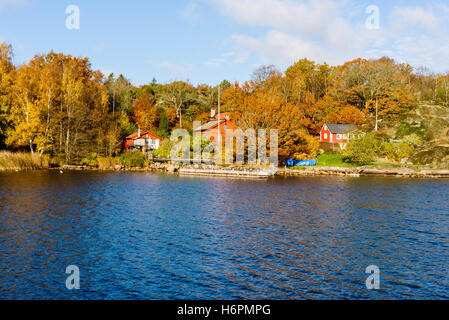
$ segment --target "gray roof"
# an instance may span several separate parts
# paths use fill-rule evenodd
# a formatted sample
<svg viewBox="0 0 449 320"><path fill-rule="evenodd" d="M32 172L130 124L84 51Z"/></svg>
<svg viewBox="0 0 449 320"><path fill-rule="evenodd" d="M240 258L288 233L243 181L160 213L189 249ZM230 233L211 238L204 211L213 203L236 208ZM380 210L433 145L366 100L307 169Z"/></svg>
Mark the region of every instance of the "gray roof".
<svg viewBox="0 0 449 320"><path fill-rule="evenodd" d="M351 124L325 124L329 129L331 133L340 134L344 134L352 132L357 130L358 129L357 125Z"/></svg>
<svg viewBox="0 0 449 320"><path fill-rule="evenodd" d="M194 129L194 132L201 131L205 131L210 129L218 125L218 120L211 120L201 126ZM220 123L226 121L225 119L220 119Z"/></svg>

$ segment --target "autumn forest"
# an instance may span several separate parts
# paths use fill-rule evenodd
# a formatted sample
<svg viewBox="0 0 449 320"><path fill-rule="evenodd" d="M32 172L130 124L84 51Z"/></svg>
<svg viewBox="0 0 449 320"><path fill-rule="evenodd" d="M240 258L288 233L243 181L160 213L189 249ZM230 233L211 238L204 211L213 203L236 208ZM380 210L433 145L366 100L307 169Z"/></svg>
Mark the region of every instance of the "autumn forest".
<svg viewBox="0 0 449 320"><path fill-rule="evenodd" d="M219 86L221 90L221 109L232 113L232 119L239 128L279 129L279 155L282 159L315 156L320 148L318 134L324 122L333 123L356 124L366 132L382 132L397 137L390 130L397 128L406 115L416 113L416 109L424 103L437 104L446 108L449 102L449 74L435 74L423 68L417 69L386 57L374 60L357 59L338 66L316 63L307 59L300 59L284 71L279 70L272 66L262 66L255 70L250 79L242 83L231 83L225 80L218 86L196 85L183 81L160 84L150 75L148 84L136 88L124 75L104 75L92 68L88 59L55 52L37 55L27 63L19 66L13 64L13 48L6 44L0 44L0 150L22 151L58 158L63 163L74 164L93 153L106 157L117 156L121 151L122 137L139 129L148 130L167 138L172 130L181 127L191 131L193 121L206 121L210 114L210 110L217 107Z"/></svg>

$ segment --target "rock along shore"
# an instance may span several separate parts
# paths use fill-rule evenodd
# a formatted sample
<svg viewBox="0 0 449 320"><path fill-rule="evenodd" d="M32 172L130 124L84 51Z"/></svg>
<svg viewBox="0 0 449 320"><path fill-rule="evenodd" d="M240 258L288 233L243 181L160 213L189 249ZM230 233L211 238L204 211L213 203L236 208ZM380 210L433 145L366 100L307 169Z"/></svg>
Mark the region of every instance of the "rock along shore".
<svg viewBox="0 0 449 320"><path fill-rule="evenodd" d="M191 175L214 176L245 177L258 177L263 178L273 176L276 174L276 170L268 168L229 166L218 166L201 164L191 165L184 165L160 163L155 163L143 168L137 167L133 168L125 167L119 165L114 167L100 169L87 166L64 166L60 168L55 168L52 170L91 171L119 171L142 172L156 172L175 173L181 175Z"/></svg>
<svg viewBox="0 0 449 320"><path fill-rule="evenodd" d="M162 163L155 163L143 168L138 167L132 168L126 168L122 166L117 166L109 168L98 168L86 166L64 166L60 168L54 168L51 170L86 171L103 171L107 172L116 171L145 172L162 172L182 175L205 176L251 177L263 178L275 176L288 176L292 177L307 176L345 176L350 177L373 176L416 178L449 178L449 170L414 169L405 167L389 167L385 168L371 167L355 167L351 168L337 167L306 167L302 170L282 169L275 170L270 168L266 168L231 166L218 166L202 164L203 165L182 165Z"/></svg>
<svg viewBox="0 0 449 320"><path fill-rule="evenodd" d="M298 170L282 169L278 170L277 175L284 176L348 176L352 177L369 176L388 176L397 177L420 178L449 178L449 170L417 170L405 167L392 167L384 168L362 167L349 168L337 167L310 167L303 170Z"/></svg>

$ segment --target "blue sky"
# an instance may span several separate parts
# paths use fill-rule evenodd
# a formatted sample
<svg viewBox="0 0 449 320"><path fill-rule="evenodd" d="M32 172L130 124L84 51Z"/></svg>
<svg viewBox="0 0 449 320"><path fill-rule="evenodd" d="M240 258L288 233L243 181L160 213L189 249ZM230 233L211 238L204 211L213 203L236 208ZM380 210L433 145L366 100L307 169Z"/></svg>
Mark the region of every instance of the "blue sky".
<svg viewBox="0 0 449 320"><path fill-rule="evenodd" d="M190 80L193 84L204 83L214 85L225 79L232 81L242 81L248 79L255 68L263 64L273 64L283 71L295 61L305 57L316 61L337 64L359 57L374 58L386 55L415 66L425 66L436 73L449 71L449 6L449 1L410 1L294 0L188 0L156 1L130 0L126 1L84 0L72 1L52 0L0 0L0 40L12 44L15 52L15 63L19 64L30 59L35 53L45 53L51 50L77 56L88 56L94 68L109 73L123 74L135 84L149 83L154 78L163 83L175 80ZM80 10L80 30L67 30L65 22L67 17L66 10L67 5L77 5ZM379 29L368 29L365 22L369 15L366 10L369 5L376 5L379 9Z"/></svg>

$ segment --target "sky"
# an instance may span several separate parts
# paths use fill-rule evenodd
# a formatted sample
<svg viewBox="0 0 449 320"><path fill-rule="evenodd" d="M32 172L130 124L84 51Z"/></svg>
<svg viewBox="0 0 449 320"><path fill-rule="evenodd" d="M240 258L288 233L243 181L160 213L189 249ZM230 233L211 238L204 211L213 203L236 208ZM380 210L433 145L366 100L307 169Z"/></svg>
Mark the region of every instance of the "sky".
<svg viewBox="0 0 449 320"><path fill-rule="evenodd" d="M449 1L419 0L358 1L350 0L174 0L165 1L145 0L111 1L101 0L0 0L0 41L12 44L14 51L14 62L17 66L27 61L35 55L53 51L89 58L93 68L106 73L122 74L136 85L148 84L154 77L160 84L178 80L187 80L194 84L216 85L225 79L232 82L249 80L254 69L262 65L274 65L282 71L299 59L307 58L320 63L326 62L334 66L359 57L370 59L388 56L416 67L424 66L433 72L449 72ZM67 28L67 19L73 23L73 11L66 13L67 7L73 5L79 8L79 29Z"/></svg>

